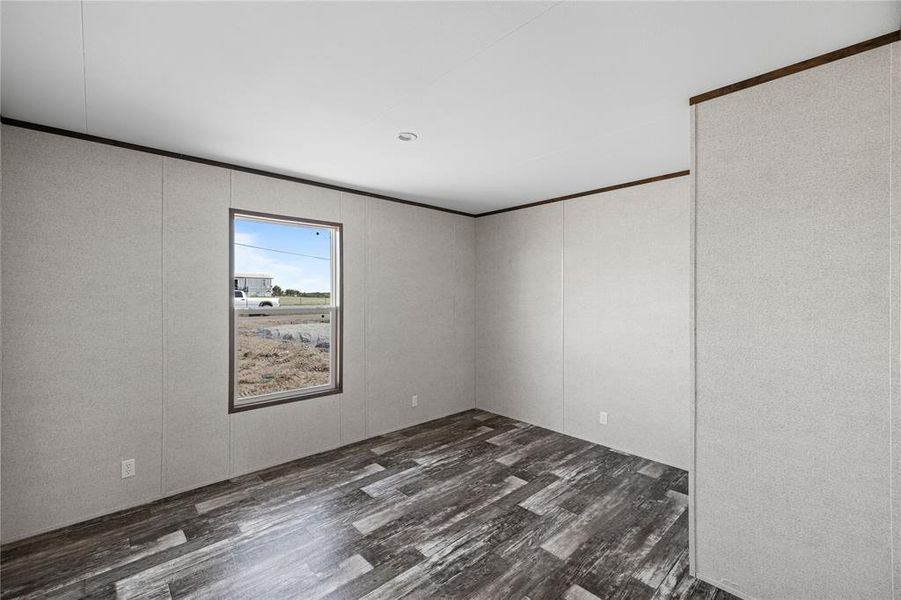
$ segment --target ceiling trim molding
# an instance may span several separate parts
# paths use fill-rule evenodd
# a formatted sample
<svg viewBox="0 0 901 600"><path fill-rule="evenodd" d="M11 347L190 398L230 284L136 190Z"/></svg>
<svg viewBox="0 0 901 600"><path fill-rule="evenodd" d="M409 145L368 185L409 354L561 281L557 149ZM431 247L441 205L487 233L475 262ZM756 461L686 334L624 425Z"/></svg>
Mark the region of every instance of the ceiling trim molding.
<svg viewBox="0 0 901 600"><path fill-rule="evenodd" d="M273 178L374 198L382 200L469 217L478 218L582 197L689 175L689 171L685 170L552 198L481 213L470 213L356 189L234 164L160 149L73 131L0 116L0 124L62 136L186 161Z"/></svg>
<svg viewBox="0 0 901 600"><path fill-rule="evenodd" d="M587 196L597 194L608 192L630 187L647 184L689 175L690 170L683 170L638 180L613 185L586 191L510 207L481 213L475 215L477 218L554 203Z"/></svg>
<svg viewBox="0 0 901 600"><path fill-rule="evenodd" d="M901 29L856 44L821 55L735 83L691 97L688 105L693 105L755 86L848 57L884 46L901 40Z"/></svg>
<svg viewBox="0 0 901 600"><path fill-rule="evenodd" d="M402 204L470 217L476 216L470 213L357 189L264 170L160 149L49 126L14 119L6 117L0 117L0 123L11 126L43 132L122 148L237 171L309 185L393 202Z"/></svg>

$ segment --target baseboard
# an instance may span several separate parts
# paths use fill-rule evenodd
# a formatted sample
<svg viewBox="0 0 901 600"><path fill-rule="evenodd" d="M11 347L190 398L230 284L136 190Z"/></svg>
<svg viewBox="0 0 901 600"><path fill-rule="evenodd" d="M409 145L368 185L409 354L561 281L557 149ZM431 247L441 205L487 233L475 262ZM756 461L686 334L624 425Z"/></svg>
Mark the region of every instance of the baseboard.
<svg viewBox="0 0 901 600"><path fill-rule="evenodd" d="M152 495L138 501L125 503L112 509L91 513L87 516L81 517L76 520L57 523L30 533L0 542L4 546L16 543L73 526L84 524L93 520L107 517L151 503L182 494L199 490L203 488L254 473L341 448L385 435L421 425L433 421L464 413L476 409L472 407L447 413L416 423L400 427L378 434L368 436L355 442L341 443L335 446L319 450L265 466L256 467L244 472L231 472L228 477L215 479L196 485Z"/></svg>
<svg viewBox="0 0 901 600"><path fill-rule="evenodd" d="M733 583L729 582L717 581L716 579L697 574L693 574L695 578L708 584L716 587L743 600L758 600L757 598L737 588Z"/></svg>
<svg viewBox="0 0 901 600"><path fill-rule="evenodd" d="M542 424L535 423L530 420L485 407L479 406L477 401L475 409L493 413L505 417L524 422L537 427L541 427L572 438L583 440L596 445L605 447L620 453L645 459L677 469L688 472L689 468L671 464L653 457L648 456L606 444L559 429Z"/></svg>
<svg viewBox="0 0 901 600"><path fill-rule="evenodd" d="M138 501L125 503L110 510L95 512L87 516L74 521L66 521L49 526L27 534L9 539L3 539L1 543L4 547L8 545L17 543L35 537L91 521L97 519L113 515L139 507L143 505L155 502L161 499L176 494L169 494L165 495L154 495ZM205 486L198 486L198 489Z"/></svg>

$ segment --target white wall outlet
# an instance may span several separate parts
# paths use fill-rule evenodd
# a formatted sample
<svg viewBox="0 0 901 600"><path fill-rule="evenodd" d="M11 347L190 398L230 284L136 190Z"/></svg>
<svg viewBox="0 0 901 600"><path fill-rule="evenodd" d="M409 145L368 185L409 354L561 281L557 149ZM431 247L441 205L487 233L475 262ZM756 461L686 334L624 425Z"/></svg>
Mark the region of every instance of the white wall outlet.
<svg viewBox="0 0 901 600"><path fill-rule="evenodd" d="M417 407L418 405L418 399L419 401L418 395L413 395L411 399L411 406L413 407Z"/></svg>
<svg viewBox="0 0 901 600"><path fill-rule="evenodd" d="M602 410L599 414L599 423L603 425L607 425L608 421L608 419L607 412L603 411Z"/></svg>
<svg viewBox="0 0 901 600"><path fill-rule="evenodd" d="M121 478L129 478L135 476L135 459L121 460Z"/></svg>

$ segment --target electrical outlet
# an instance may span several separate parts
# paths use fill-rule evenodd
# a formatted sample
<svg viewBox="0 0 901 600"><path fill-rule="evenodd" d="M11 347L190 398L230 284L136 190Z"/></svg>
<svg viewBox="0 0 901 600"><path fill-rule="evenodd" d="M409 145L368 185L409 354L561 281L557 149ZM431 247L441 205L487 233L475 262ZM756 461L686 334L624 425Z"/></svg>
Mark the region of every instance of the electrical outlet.
<svg viewBox="0 0 901 600"><path fill-rule="evenodd" d="M599 414L599 423L603 425L607 425L608 421L608 419L607 412L603 411L602 410Z"/></svg>
<svg viewBox="0 0 901 600"><path fill-rule="evenodd" d="M417 407L418 405L418 395L413 395L411 399L411 406L413 407Z"/></svg>
<svg viewBox="0 0 901 600"><path fill-rule="evenodd" d="M135 459L129 459L121 461L121 478L129 478L135 476Z"/></svg>

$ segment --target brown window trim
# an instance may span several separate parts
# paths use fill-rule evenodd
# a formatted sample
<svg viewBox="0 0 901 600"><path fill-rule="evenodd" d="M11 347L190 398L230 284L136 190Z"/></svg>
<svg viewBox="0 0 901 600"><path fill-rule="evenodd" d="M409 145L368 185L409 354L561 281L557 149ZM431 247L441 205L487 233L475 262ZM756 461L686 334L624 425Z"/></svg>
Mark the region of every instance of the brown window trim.
<svg viewBox="0 0 901 600"><path fill-rule="evenodd" d="M343 252L343 224L339 223L231 208L229 212L229 272L228 291L229 325L229 363L228 410L230 414L343 393L343 291L344 287ZM336 307L335 316L337 323L337 343L329 350L336 352L335 360L336 370L334 387L328 390L275 399L252 404L235 405L235 378L236 358L235 335L235 317L233 300L234 278L234 221L236 216L244 216L296 223L302 225L319 225L334 228L338 232L337 255L337 268L338 278L334 301Z"/></svg>

